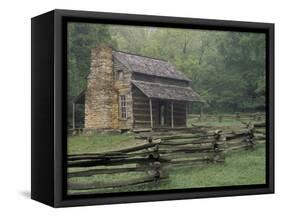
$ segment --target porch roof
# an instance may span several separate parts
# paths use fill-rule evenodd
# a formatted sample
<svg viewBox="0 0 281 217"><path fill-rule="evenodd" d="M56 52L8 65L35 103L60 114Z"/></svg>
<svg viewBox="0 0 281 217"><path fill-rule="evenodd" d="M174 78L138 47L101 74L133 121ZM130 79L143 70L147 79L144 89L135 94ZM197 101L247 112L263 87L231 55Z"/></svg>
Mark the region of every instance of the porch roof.
<svg viewBox="0 0 281 217"><path fill-rule="evenodd" d="M140 81L133 80L132 83L139 89L148 97L151 98L164 99L169 100L186 101L199 102L203 102L199 94L194 91L191 87L185 87L173 85L164 84L160 83L156 83Z"/></svg>

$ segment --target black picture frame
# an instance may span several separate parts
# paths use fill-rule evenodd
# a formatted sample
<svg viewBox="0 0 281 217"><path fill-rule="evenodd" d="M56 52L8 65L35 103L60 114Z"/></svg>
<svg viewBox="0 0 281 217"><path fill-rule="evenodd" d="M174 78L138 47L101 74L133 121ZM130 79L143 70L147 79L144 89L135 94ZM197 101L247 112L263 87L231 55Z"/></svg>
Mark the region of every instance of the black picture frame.
<svg viewBox="0 0 281 217"><path fill-rule="evenodd" d="M32 18L31 42L32 60L32 88L32 136L31 153L32 157L31 166L32 177L31 181L31 198L54 207L59 207L136 202L170 200L181 199L215 197L259 194L274 193L274 24L267 23L244 22L171 17L138 15L66 10L54 10L42 15ZM251 32L261 32L266 34L266 124L266 134L267 138L266 147L266 184L243 186L221 187L143 192L119 193L100 195L67 196L65 192L66 186L66 138L67 134L66 123L66 75L66 44L66 25L68 21L103 23L113 24L186 28L212 30L221 30Z"/></svg>

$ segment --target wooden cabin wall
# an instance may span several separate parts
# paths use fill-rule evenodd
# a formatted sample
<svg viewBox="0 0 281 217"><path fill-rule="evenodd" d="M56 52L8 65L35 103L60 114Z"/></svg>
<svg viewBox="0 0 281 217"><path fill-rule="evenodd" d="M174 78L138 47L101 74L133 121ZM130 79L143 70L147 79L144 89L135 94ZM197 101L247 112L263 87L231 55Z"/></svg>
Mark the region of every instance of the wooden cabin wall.
<svg viewBox="0 0 281 217"><path fill-rule="evenodd" d="M153 76L140 73L134 72L132 75L132 80L144 81L149 82L165 84L169 85L173 85L185 87L190 86L190 82L189 81L173 79L161 77Z"/></svg>
<svg viewBox="0 0 281 217"><path fill-rule="evenodd" d="M149 100L139 89L134 86L132 86L133 110L133 122L134 128L149 128L151 127L150 120L150 111Z"/></svg>
<svg viewBox="0 0 281 217"><path fill-rule="evenodd" d="M134 128L149 128L151 127L150 118L150 111L149 100L139 89L134 86L132 87L133 105L133 118ZM172 123L171 118L171 102L169 101L157 100L152 100L152 106L153 124L153 128L171 127ZM185 103L178 102L174 102L173 105L174 115L174 127L185 127L186 125L186 110ZM160 126L160 104L165 102L166 106L166 122L165 126Z"/></svg>
<svg viewBox="0 0 281 217"><path fill-rule="evenodd" d="M133 118L132 103L131 82L131 72L122 64L117 60L114 57L113 62L113 91L114 89L112 96L112 128L115 129L131 129L133 124ZM127 111L127 118L125 119L121 118L120 109L120 104L119 100L121 95L123 95L126 97ZM118 72L121 71L123 75L123 78L119 79L118 76Z"/></svg>
<svg viewBox="0 0 281 217"><path fill-rule="evenodd" d="M185 103L179 103L181 102L175 103L175 101L173 106L174 112L174 127L185 127L186 125L186 110Z"/></svg>

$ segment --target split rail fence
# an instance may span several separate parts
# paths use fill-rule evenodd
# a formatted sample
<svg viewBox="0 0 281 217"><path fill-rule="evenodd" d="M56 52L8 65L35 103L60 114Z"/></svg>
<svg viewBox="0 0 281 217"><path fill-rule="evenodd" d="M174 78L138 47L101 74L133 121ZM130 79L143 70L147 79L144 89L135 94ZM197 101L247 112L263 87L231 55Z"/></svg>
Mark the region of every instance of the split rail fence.
<svg viewBox="0 0 281 217"><path fill-rule="evenodd" d="M216 121L221 122L224 120L232 120L241 121L245 120L260 121L264 121L265 119L265 113L260 112L256 113L242 113L236 112L238 113L228 114L223 114L219 115L215 114L192 114L188 115L189 120L193 121L191 122L206 121Z"/></svg>
<svg viewBox="0 0 281 217"><path fill-rule="evenodd" d="M197 125L192 128L181 131L168 133L166 132L142 133L136 134L136 138L145 141L133 147L121 149L114 151L102 153L68 155L68 168L77 168L80 170L68 172L68 189L72 190L73 194L81 194L85 190L102 190L115 188L119 188L150 183L158 183L164 180L169 180L169 171L176 168L215 163L224 163L226 154L230 152L244 150L253 150L257 143L265 143L265 123L258 123L254 124L247 124L243 126L221 127L214 128L206 126L201 126ZM132 173L133 172L141 173L143 175L124 180L118 180L103 182L95 180L96 176L110 174ZM76 182L72 180L83 177L89 178L87 182Z"/></svg>

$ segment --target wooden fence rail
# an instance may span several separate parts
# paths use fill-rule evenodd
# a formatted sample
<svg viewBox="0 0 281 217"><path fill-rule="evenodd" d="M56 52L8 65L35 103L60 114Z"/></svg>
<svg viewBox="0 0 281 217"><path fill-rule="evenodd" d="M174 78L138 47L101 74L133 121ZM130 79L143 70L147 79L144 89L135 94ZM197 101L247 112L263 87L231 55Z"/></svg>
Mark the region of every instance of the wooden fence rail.
<svg viewBox="0 0 281 217"><path fill-rule="evenodd" d="M238 113L230 114L223 114L219 115L213 114L203 114L205 115L199 114L190 114L188 115L189 119L192 119L196 121L211 121L209 120L221 122L225 119L238 120L238 121L248 119L246 120L259 121L263 121L265 118L265 113L261 112L253 113L242 113L236 112Z"/></svg>
<svg viewBox="0 0 281 217"><path fill-rule="evenodd" d="M67 163L69 168L68 177L68 189L72 190L72 194L78 194L82 190L94 190L123 187L142 184L155 183L168 179L169 170L175 168L182 166L186 167L214 163L220 163L224 162L226 154L233 151L248 150L253 150L256 144L265 140L265 123L256 123L254 124L245 124L244 126L222 127L211 128L207 126L196 126L183 132L174 132L166 133L157 132L153 134L149 134L141 133L135 136L139 139L145 139L145 142L136 146L103 153L93 153L69 155ZM96 176L110 174L119 174L122 173L136 173L141 174L140 176L124 180L109 181L107 182L95 181ZM79 183L73 179L83 177L92 178L86 182ZM79 169L76 172L75 168Z"/></svg>

